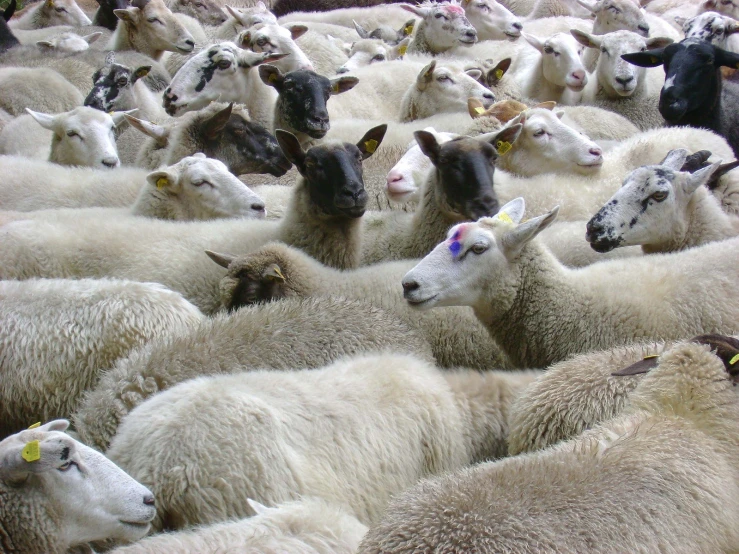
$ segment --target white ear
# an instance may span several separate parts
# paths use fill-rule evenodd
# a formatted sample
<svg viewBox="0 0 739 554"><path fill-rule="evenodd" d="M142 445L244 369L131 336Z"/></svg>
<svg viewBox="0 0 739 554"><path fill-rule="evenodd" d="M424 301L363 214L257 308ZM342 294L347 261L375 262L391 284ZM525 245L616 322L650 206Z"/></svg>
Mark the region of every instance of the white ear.
<svg viewBox="0 0 739 554"><path fill-rule="evenodd" d="M678 25L682 28L686 22L688 18L681 16L677 15L679 16L674 16L674 19Z"/></svg>
<svg viewBox="0 0 739 554"><path fill-rule="evenodd" d="M565 114L566 113L562 110L555 110L554 112L556 116L560 119L562 119Z"/></svg>
<svg viewBox="0 0 739 554"><path fill-rule="evenodd" d="M500 208L498 214L494 217L500 220L505 220L507 216L514 223L518 224L523 217L525 210L525 201L523 197L519 197L510 201Z"/></svg>
<svg viewBox="0 0 739 554"><path fill-rule="evenodd" d="M159 145L167 145L170 130L169 129L148 121L139 119L128 115L124 116L134 128L156 140Z"/></svg>
<svg viewBox="0 0 739 554"><path fill-rule="evenodd" d="M177 166L174 165L169 167L158 170L148 174L146 178L148 184L160 191L176 194L181 189L181 184L179 181L179 174L177 170Z"/></svg>
<svg viewBox="0 0 739 554"><path fill-rule="evenodd" d="M102 35L102 32L96 32L91 34L83 36L82 38L89 44L91 44L98 40Z"/></svg>
<svg viewBox="0 0 739 554"><path fill-rule="evenodd" d="M69 420L63 419L56 419L58 420L53 420L39 427L40 430L47 431L58 431L62 432L66 431L70 424Z"/></svg>
<svg viewBox="0 0 739 554"><path fill-rule="evenodd" d="M482 71L480 69L472 68L474 69L469 69L464 72L475 80L479 80L482 75Z"/></svg>
<svg viewBox="0 0 739 554"><path fill-rule="evenodd" d="M261 11L266 12L268 11L267 7L263 1L261 0L256 4L257 8Z"/></svg>
<svg viewBox="0 0 739 554"><path fill-rule="evenodd" d="M584 0L577 0L578 4L592 13L596 12L595 11L595 3L594 1Z"/></svg>
<svg viewBox="0 0 739 554"><path fill-rule="evenodd" d="M119 111L111 112L110 115L113 120L115 126L117 127L121 125L126 120L125 115L131 115L138 111L138 108L134 108L126 111Z"/></svg>
<svg viewBox="0 0 739 554"><path fill-rule="evenodd" d="M200 152L199 152L192 154L191 158L192 157L198 159L206 159L207 157L204 153Z"/></svg>
<svg viewBox="0 0 739 554"><path fill-rule="evenodd" d="M554 222L557 216L559 210L559 206L555 206L549 213L539 216L519 225L514 229L504 234L502 238L502 247L507 257L515 257L520 253L524 246L543 230Z"/></svg>
<svg viewBox="0 0 739 554"><path fill-rule="evenodd" d="M39 41L37 41L36 44L40 49L53 49L54 47L53 43L49 41L43 40Z"/></svg>
<svg viewBox="0 0 739 554"><path fill-rule="evenodd" d="M410 12L419 17L423 19L430 13L430 8L423 8L416 6L408 4L398 4L398 6L405 10Z"/></svg>
<svg viewBox="0 0 739 554"><path fill-rule="evenodd" d="M533 47L542 53L544 46L544 41L533 35L526 33L520 33L528 43Z"/></svg>
<svg viewBox="0 0 739 554"><path fill-rule="evenodd" d="M268 513L270 510L270 508L252 499L248 498L247 502L257 515L262 515Z"/></svg>
<svg viewBox="0 0 739 554"><path fill-rule="evenodd" d="M683 148L677 148L669 151L665 158L661 161L659 165L665 166L674 171L680 171L684 164L687 158L688 154L688 150Z"/></svg>
<svg viewBox="0 0 739 554"><path fill-rule="evenodd" d="M708 182L713 174L719 167L721 164L721 159L711 165L698 170L688 176L682 187L684 192L689 195L694 193L700 186Z"/></svg>
<svg viewBox="0 0 739 554"><path fill-rule="evenodd" d="M41 126L48 130L53 131L55 126L55 115L39 112L35 112L26 107L26 112L32 116Z"/></svg>

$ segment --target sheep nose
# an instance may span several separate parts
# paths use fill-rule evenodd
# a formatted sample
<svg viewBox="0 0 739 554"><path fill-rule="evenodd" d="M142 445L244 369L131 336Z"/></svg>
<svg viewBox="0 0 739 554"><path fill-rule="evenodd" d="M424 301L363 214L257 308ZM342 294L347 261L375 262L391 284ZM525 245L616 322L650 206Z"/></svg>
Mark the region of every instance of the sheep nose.
<svg viewBox="0 0 739 554"><path fill-rule="evenodd" d="M143 503L148 506L154 506L155 504L155 498L152 494L148 494L144 496Z"/></svg>
<svg viewBox="0 0 739 554"><path fill-rule="evenodd" d="M476 39L477 38L477 34L475 30L468 30L463 34L467 37L472 39Z"/></svg>
<svg viewBox="0 0 739 554"><path fill-rule="evenodd" d="M649 34L650 28L648 24L644 23L645 24L641 24L637 27L639 31L643 32L646 37Z"/></svg>
<svg viewBox="0 0 739 554"><path fill-rule="evenodd" d="M265 205L262 203L254 203L250 206L252 210L260 212L265 210Z"/></svg>
<svg viewBox="0 0 739 554"><path fill-rule="evenodd" d="M337 70L337 74L341 74L346 73L350 70L349 69L343 66Z"/></svg>
<svg viewBox="0 0 739 554"><path fill-rule="evenodd" d="M404 295L406 297L411 293L421 287L418 282L410 280L412 281L403 281L402 284Z"/></svg>
<svg viewBox="0 0 739 554"><path fill-rule="evenodd" d="M403 176L402 172L395 170L391 170L388 174L386 179L388 184L396 183L401 181L403 180Z"/></svg>
<svg viewBox="0 0 739 554"><path fill-rule="evenodd" d="M195 45L195 43L193 40L189 39L188 39L184 41L186 45L190 47L192 49L194 49Z"/></svg>
<svg viewBox="0 0 739 554"><path fill-rule="evenodd" d="M119 159L116 157L107 157L102 160L102 164L107 167L112 168L116 168L119 164Z"/></svg>
<svg viewBox="0 0 739 554"><path fill-rule="evenodd" d="M484 92L482 95L484 99L491 101L489 102L494 102L495 98L493 93L491 92Z"/></svg>
<svg viewBox="0 0 739 554"><path fill-rule="evenodd" d="M314 124L315 125L322 126L328 123L329 119L328 114L325 115L321 114L318 114L311 116L308 118L310 123Z"/></svg>
<svg viewBox="0 0 739 554"><path fill-rule="evenodd" d="M514 22L511 26L520 31L523 29L523 24L519 22Z"/></svg>
<svg viewBox="0 0 739 554"><path fill-rule="evenodd" d="M603 233L604 229L604 225L598 221L595 221L595 218L589 220L586 226L586 239L591 239Z"/></svg>
<svg viewBox="0 0 739 554"><path fill-rule="evenodd" d="M576 70L571 73L571 77L575 79L575 80L582 81L585 79L585 71L583 70Z"/></svg>
<svg viewBox="0 0 739 554"><path fill-rule="evenodd" d="M597 147L595 148L591 148L589 151L590 154L596 157L598 157L602 156L602 149Z"/></svg>
<svg viewBox="0 0 739 554"><path fill-rule="evenodd" d="M627 86L626 85L634 80L634 76L631 76L627 77L617 77L615 78L616 82L617 82L623 86Z"/></svg>

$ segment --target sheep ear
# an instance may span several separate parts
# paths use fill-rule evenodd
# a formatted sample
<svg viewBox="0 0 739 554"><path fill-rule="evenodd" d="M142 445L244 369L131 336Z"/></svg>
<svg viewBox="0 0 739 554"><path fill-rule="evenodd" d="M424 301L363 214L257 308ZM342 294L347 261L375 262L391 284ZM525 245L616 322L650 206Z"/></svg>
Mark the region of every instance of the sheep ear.
<svg viewBox="0 0 739 554"><path fill-rule="evenodd" d="M739 167L739 160L724 164L721 165L713 174L710 180L705 184L710 190L714 190L720 184L719 180L722 176L738 167Z"/></svg>
<svg viewBox="0 0 739 554"><path fill-rule="evenodd" d="M477 98L468 98L467 105L468 103L468 112L472 119L480 118L485 115L486 111L482 102Z"/></svg>
<svg viewBox="0 0 739 554"><path fill-rule="evenodd" d="M465 69L465 73L476 81L480 81L480 80L482 76L482 71L478 68L471 68L466 70Z"/></svg>
<svg viewBox="0 0 739 554"><path fill-rule="evenodd" d="M411 37L405 37L396 45L390 49L391 57L390 59L396 59L400 58L406 54L409 45L411 41Z"/></svg>
<svg viewBox="0 0 739 554"><path fill-rule="evenodd" d="M435 165L439 163L440 146L435 136L429 132L420 130L422 131L415 131L414 134L415 139L421 150L431 161Z"/></svg>
<svg viewBox="0 0 739 554"><path fill-rule="evenodd" d="M411 37L412 34L415 27L416 22L415 18L407 21L404 25L398 32L399 35L406 37Z"/></svg>
<svg viewBox="0 0 739 554"><path fill-rule="evenodd" d="M305 169L305 162L306 154L297 138L291 133L278 128L275 132L275 136L284 154L290 162L294 164L300 173L304 175Z"/></svg>
<svg viewBox="0 0 739 554"><path fill-rule="evenodd" d="M659 361L659 357L655 355L648 356L629 366L620 370L611 373L612 376L630 376L647 373L658 365Z"/></svg>
<svg viewBox="0 0 739 554"><path fill-rule="evenodd" d="M581 6L589 11L593 14L595 13L595 7L596 3L595 1L583 0L577 0L577 3Z"/></svg>
<svg viewBox="0 0 739 554"><path fill-rule="evenodd" d="M294 24L287 27L287 28L291 33L292 40L295 41L306 33L309 29L306 25Z"/></svg>
<svg viewBox="0 0 739 554"><path fill-rule="evenodd" d="M77 443L70 436L50 436L36 435L29 435L29 439L35 436L39 438L25 442L17 440L3 447L0 457L0 480L7 482L13 482L22 483L29 474L40 474L57 468L77 455ZM59 431L65 431L69 424L66 420L57 420L35 429L40 432ZM61 423L66 421L66 427Z"/></svg>
<svg viewBox="0 0 739 554"><path fill-rule="evenodd" d="M682 29L684 25L688 20L688 18L682 16L676 15L678 16L674 16L674 21L678 24Z"/></svg>
<svg viewBox="0 0 739 554"><path fill-rule="evenodd" d="M545 109L553 111L557 104L557 102L555 101L544 101L546 102L541 102L533 106L532 109L539 108Z"/></svg>
<svg viewBox="0 0 739 554"><path fill-rule="evenodd" d="M564 110L557 110L553 112L555 113L555 115L560 119L564 118L565 112Z"/></svg>
<svg viewBox="0 0 739 554"><path fill-rule="evenodd" d="M673 43L673 39L665 37L656 37L652 38L646 38L646 44L649 49L663 48Z"/></svg>
<svg viewBox="0 0 739 554"><path fill-rule="evenodd" d="M544 47L544 41L533 35L526 33L522 32L521 35L529 44L540 52L542 52Z"/></svg>
<svg viewBox="0 0 739 554"><path fill-rule="evenodd" d="M132 127L152 138L156 141L159 146L166 146L168 143L168 139L170 131L169 129L148 121L136 118L127 114L124 115L126 119Z"/></svg>
<svg viewBox="0 0 739 554"><path fill-rule="evenodd" d="M352 20L355 29L360 38L365 39L369 38L369 32L365 29L358 23L354 20Z"/></svg>
<svg viewBox="0 0 739 554"><path fill-rule="evenodd" d="M30 115L44 128L53 132L55 128L55 116L51 114L42 113L33 111L26 107L26 112Z"/></svg>
<svg viewBox="0 0 739 554"><path fill-rule="evenodd" d="M399 7L403 9L412 13L418 17L422 19L426 17L430 12L430 8L424 8L408 4L398 4Z"/></svg>
<svg viewBox="0 0 739 554"><path fill-rule="evenodd" d="M48 422L38 427L38 429L44 431L49 432L53 431L64 432L69 428L70 424L69 420L63 419L56 419Z"/></svg>
<svg viewBox="0 0 739 554"><path fill-rule="evenodd" d="M502 248L506 256L510 258L518 256L525 245L556 220L557 214L559 210L559 206L555 206L549 213L537 217L520 224L514 229L505 233L502 238Z"/></svg>
<svg viewBox="0 0 739 554"><path fill-rule="evenodd" d="M224 8L227 14L228 15L229 15L238 21L241 22L240 15L233 7L229 5L225 5Z"/></svg>
<svg viewBox="0 0 739 554"><path fill-rule="evenodd" d="M139 79L146 77L150 73L152 66L149 65L145 66L141 66L133 72L133 76L132 83L135 83Z"/></svg>
<svg viewBox="0 0 739 554"><path fill-rule="evenodd" d="M252 509L256 515L261 515L266 514L270 512L270 510L275 510L272 508L270 508L252 499L247 498L247 503Z"/></svg>
<svg viewBox="0 0 739 554"><path fill-rule="evenodd" d="M657 48L659 49L648 50L641 52L630 53L621 55L622 59L634 65L642 67L656 67L663 64L663 60L664 48Z"/></svg>
<svg viewBox="0 0 739 554"><path fill-rule="evenodd" d="M168 168L149 173L146 178L148 184L160 191L177 194L181 189L181 184L179 181L179 174L173 168L176 166L171 166Z"/></svg>
<svg viewBox="0 0 739 554"><path fill-rule="evenodd" d="M732 20L732 21L726 24L725 27L725 34L727 35L734 34L738 32L739 32L739 22Z"/></svg>
<svg viewBox="0 0 739 554"><path fill-rule="evenodd" d="M10 20L12 17L17 7L17 2L16 0L12 0L8 5L4 12L3 13L3 18L6 22Z"/></svg>
<svg viewBox="0 0 739 554"><path fill-rule="evenodd" d="M209 250L205 250L205 252L211 259L213 261L220 266L227 269L236 257L228 255L217 253Z"/></svg>
<svg viewBox="0 0 739 554"><path fill-rule="evenodd" d="M717 47L714 47L714 67L720 67L722 66L734 68L739 68L739 54L727 51Z"/></svg>
<svg viewBox="0 0 739 554"><path fill-rule="evenodd" d="M708 183L715 172L719 169L721 162L719 161L691 173L683 183L682 187L684 192L689 195L694 193L700 186Z"/></svg>
<svg viewBox="0 0 739 554"><path fill-rule="evenodd" d="M581 44L586 47L595 49L599 49L601 44L601 39L593 35L581 31L577 29L571 29L570 32L573 37Z"/></svg>
<svg viewBox="0 0 739 554"><path fill-rule="evenodd" d="M250 29L240 33L238 41L239 45L242 49L251 49L251 42L252 38Z"/></svg>
<svg viewBox="0 0 739 554"><path fill-rule="evenodd" d="M520 135L523 125L519 123L512 123L498 132L489 137L489 135L483 135L493 146L499 155L502 155L509 151L512 145Z"/></svg>
<svg viewBox="0 0 739 554"><path fill-rule="evenodd" d="M355 87L359 83L359 79L355 77L347 76L342 77L334 78L330 80L331 84L331 94L334 95L340 94L348 91Z"/></svg>
<svg viewBox="0 0 739 554"><path fill-rule="evenodd" d="M129 7L131 8L113 10L114 15L119 19L125 22L133 24L137 23L139 18L140 12L139 8L133 7Z"/></svg>
<svg viewBox="0 0 739 554"><path fill-rule="evenodd" d="M418 76L416 81L417 87L420 91L423 91L433 79L433 73L435 69L436 65L436 59L422 69Z"/></svg>
<svg viewBox="0 0 739 554"><path fill-rule="evenodd" d="M95 42L101 37L103 33L101 32L96 32L88 35L82 36L83 40L89 44L91 44Z"/></svg>
<svg viewBox="0 0 739 554"><path fill-rule="evenodd" d="M487 85L490 87L497 85L510 67L512 60L511 58L505 58L499 62L496 66L487 73L486 78Z"/></svg>
<svg viewBox="0 0 739 554"><path fill-rule="evenodd" d="M659 165L668 167L674 171L680 171L682 168L689 154L688 150L683 148L677 148L669 151L665 157L660 163Z"/></svg>
<svg viewBox="0 0 739 554"><path fill-rule="evenodd" d="M263 271L262 276L266 281L280 282L284 283L286 279L280 266L276 263L272 263Z"/></svg>
<svg viewBox="0 0 739 554"><path fill-rule="evenodd" d="M494 217L505 221L506 217L516 224L519 224L522 219L525 212L525 201L523 197L519 197L510 201L500 208L499 212Z"/></svg>
<svg viewBox="0 0 739 554"><path fill-rule="evenodd" d="M111 112L110 115L113 121L115 126L118 127L123 123L127 121L125 115L130 115L138 111L138 108L134 108L126 111L119 111Z"/></svg>
<svg viewBox="0 0 739 554"><path fill-rule="evenodd" d="M278 68L269 64L260 65L258 69L260 78L265 84L274 88L279 92L281 92L284 81L284 76Z"/></svg>
<svg viewBox="0 0 739 554"><path fill-rule="evenodd" d="M375 153L382 141L387 130L387 124L383 124L369 130L356 145L362 154L362 159L365 160Z"/></svg>
<svg viewBox="0 0 739 554"><path fill-rule="evenodd" d="M215 114L203 123L202 131L204 136L209 140L213 140L219 136L223 131L228 123L232 114L233 107L233 103L230 103L227 107Z"/></svg>
<svg viewBox="0 0 739 554"><path fill-rule="evenodd" d="M54 45L51 41L41 40L36 42L36 46L40 48L38 49L45 50L49 50L54 49Z"/></svg>

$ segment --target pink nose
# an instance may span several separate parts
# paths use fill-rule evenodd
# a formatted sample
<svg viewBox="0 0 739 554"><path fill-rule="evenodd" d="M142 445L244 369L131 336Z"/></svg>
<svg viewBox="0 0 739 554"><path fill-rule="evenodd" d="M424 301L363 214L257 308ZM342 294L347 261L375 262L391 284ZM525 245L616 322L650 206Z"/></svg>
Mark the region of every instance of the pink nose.
<svg viewBox="0 0 739 554"><path fill-rule="evenodd" d="M589 151L590 154L596 157L598 157L602 155L602 149L598 148L591 148Z"/></svg>
<svg viewBox="0 0 739 554"><path fill-rule="evenodd" d="M388 185L402 181L404 177L402 173L401 172L396 170L393 170L388 173L387 177L387 181Z"/></svg>
<svg viewBox="0 0 739 554"><path fill-rule="evenodd" d="M583 81L585 78L585 72L582 70L576 70L571 73L571 77L579 81Z"/></svg>

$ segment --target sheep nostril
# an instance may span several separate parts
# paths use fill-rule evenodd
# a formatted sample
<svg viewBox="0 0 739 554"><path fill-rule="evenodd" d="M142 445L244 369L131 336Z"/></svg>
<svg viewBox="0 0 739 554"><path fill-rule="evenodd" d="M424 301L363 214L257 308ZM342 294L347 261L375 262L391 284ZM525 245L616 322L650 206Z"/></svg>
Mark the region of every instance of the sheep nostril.
<svg viewBox="0 0 739 554"><path fill-rule="evenodd" d="M402 284L404 295L406 295L420 288L420 285L415 281L403 281Z"/></svg>
<svg viewBox="0 0 739 554"><path fill-rule="evenodd" d="M623 77L618 77L614 79L619 83L619 84L624 85L628 84L634 80L634 76L630 76L625 78Z"/></svg>
<svg viewBox="0 0 739 554"><path fill-rule="evenodd" d="M590 154L594 156L598 157L602 155L602 150L599 148L591 148L589 151Z"/></svg>
<svg viewBox="0 0 739 554"><path fill-rule="evenodd" d="M264 211L265 207L265 205L261 203L255 203L251 205L251 209L255 211Z"/></svg>
<svg viewBox="0 0 739 554"><path fill-rule="evenodd" d="M195 44L196 43L192 40L188 40L190 39L184 41L186 45L190 46L190 47L194 48Z"/></svg>
<svg viewBox="0 0 739 554"><path fill-rule="evenodd" d="M102 164L107 167L112 168L118 167L117 166L119 162L118 159L113 160L109 159L104 159L106 160L102 160Z"/></svg>
<svg viewBox="0 0 739 554"><path fill-rule="evenodd" d="M153 495L151 494L147 494L149 495L145 495L143 501L145 505L150 506L154 506L155 504L155 499Z"/></svg>
<svg viewBox="0 0 739 554"><path fill-rule="evenodd" d="M519 22L516 22L512 24L513 25L511 26L520 31L523 29L523 24Z"/></svg>

